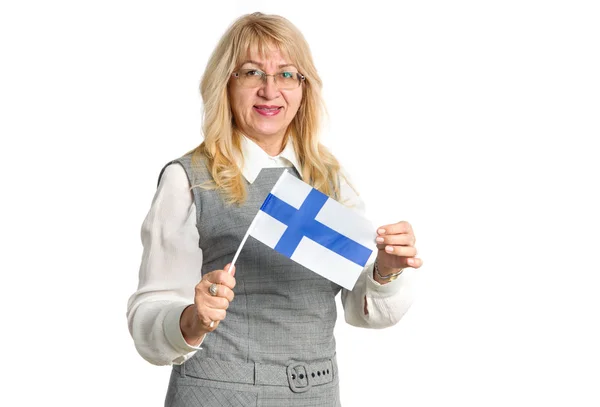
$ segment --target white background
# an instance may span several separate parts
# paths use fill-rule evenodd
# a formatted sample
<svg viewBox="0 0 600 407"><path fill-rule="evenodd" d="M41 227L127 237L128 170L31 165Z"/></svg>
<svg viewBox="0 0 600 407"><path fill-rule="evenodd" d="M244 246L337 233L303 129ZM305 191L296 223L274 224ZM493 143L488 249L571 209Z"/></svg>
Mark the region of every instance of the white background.
<svg viewBox="0 0 600 407"><path fill-rule="evenodd" d="M227 26L239 15L257 10L285 15L304 32L323 80L330 120L324 140L351 173L368 206L370 217L379 224L406 219L414 225L422 258L418 300L398 326L376 332L348 327L341 318L336 329L343 406L600 406L599 261L598 137L600 133L600 15L593 1L434 1L398 2L254 1L250 2L152 1L14 1L0 5L0 158L2 186L0 271L2 326L2 405L162 406L170 368L152 366L137 355L125 323L126 300L135 291L141 254L140 227L152 200L159 170L168 161L200 144L201 103L197 86L210 53Z"/></svg>

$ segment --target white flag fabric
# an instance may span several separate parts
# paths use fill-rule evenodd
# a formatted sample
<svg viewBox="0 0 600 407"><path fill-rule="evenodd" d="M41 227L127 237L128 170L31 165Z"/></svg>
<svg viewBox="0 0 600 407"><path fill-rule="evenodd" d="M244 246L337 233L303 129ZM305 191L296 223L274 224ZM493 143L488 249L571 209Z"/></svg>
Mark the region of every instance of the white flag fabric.
<svg viewBox="0 0 600 407"><path fill-rule="evenodd" d="M285 170L264 202L250 227L249 234L263 243L296 262L347 289L351 291L375 248L375 240L376 234L373 226L367 219L295 177Z"/></svg>

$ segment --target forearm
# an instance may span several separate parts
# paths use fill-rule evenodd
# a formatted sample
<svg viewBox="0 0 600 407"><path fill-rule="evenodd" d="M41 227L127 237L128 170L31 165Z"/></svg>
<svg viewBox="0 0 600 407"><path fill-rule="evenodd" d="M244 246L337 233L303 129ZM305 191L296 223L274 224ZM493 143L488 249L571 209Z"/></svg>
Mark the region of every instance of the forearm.
<svg viewBox="0 0 600 407"><path fill-rule="evenodd" d="M194 354L199 348L201 341L196 343L187 343L180 329L180 320L183 310L188 306L184 301L165 300L137 301L133 297L128 310L128 319L129 329L139 354L150 363L158 365L180 364Z"/></svg>
<svg viewBox="0 0 600 407"><path fill-rule="evenodd" d="M412 304L414 297L415 274L413 269L406 269L396 280L382 284L373 278L373 267L371 264L361 275L352 291L342 290L342 303L344 307L345 319L349 324L359 327L380 329L395 325L404 315Z"/></svg>

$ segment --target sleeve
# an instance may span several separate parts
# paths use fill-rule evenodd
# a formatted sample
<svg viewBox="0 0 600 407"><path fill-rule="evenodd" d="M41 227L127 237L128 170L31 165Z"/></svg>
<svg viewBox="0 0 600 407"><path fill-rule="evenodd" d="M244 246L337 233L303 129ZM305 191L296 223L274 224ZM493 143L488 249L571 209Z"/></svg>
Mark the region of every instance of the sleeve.
<svg viewBox="0 0 600 407"><path fill-rule="evenodd" d="M156 365L181 364L201 348L188 345L182 335L179 322L183 310L194 301L194 288L201 278L201 270L203 254L198 245L199 237L196 227L196 210L186 173L180 164L171 164L164 170L149 211L141 227L141 236L143 251L139 274L139 283L137 291L129 298L127 310L128 327L133 338L136 349L145 360Z"/></svg>
<svg viewBox="0 0 600 407"><path fill-rule="evenodd" d="M411 268L405 269L399 277L395 280L383 285L373 279L373 263L376 256L372 256L372 260L365 267L352 291L342 288L341 297L346 322L357 327L381 329L392 326L398 322L411 306L414 296L415 270ZM364 216L365 212L365 204L351 184L348 174L342 168L340 188L341 203L352 208Z"/></svg>

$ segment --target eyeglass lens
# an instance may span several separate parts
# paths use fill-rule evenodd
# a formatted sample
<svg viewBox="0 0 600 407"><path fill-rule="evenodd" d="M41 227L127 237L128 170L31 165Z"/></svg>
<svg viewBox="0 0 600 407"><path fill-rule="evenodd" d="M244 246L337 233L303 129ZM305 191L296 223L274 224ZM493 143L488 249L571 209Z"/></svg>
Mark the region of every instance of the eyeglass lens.
<svg viewBox="0 0 600 407"><path fill-rule="evenodd" d="M244 69L237 72L236 75L241 85L247 87L258 87L263 85L266 81L268 76L273 76L276 84L279 89L294 89L300 86L303 77L298 73L285 71L270 75L256 69Z"/></svg>

